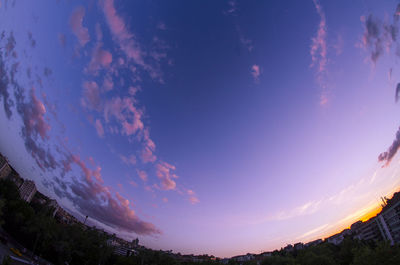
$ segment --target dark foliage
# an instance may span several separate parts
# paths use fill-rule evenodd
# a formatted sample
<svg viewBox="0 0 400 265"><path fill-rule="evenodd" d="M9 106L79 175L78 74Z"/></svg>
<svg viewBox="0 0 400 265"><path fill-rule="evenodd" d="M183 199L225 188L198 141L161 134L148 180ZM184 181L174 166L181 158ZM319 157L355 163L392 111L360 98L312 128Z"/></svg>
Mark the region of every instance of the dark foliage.
<svg viewBox="0 0 400 265"><path fill-rule="evenodd" d="M22 245L35 254L55 264L86 265L171 265L179 264L184 265L196 264L200 265L221 264L217 261L195 262L185 261L184 256L178 256L164 252L143 248L139 249L139 254L128 257L113 255L113 249L107 245L108 235L93 229L89 229L79 225L64 225L57 222L51 215L52 210L45 206L35 203L29 204L20 199L17 187L11 180L0 180L0 226ZM327 242L300 250L291 252L282 251L273 251L272 256L241 263L231 259L228 264L244 264L251 265L255 264L270 265L355 265L400 264L400 246L391 246L386 242L362 242L347 236L340 245L336 246ZM10 261L4 260L5 264Z"/></svg>

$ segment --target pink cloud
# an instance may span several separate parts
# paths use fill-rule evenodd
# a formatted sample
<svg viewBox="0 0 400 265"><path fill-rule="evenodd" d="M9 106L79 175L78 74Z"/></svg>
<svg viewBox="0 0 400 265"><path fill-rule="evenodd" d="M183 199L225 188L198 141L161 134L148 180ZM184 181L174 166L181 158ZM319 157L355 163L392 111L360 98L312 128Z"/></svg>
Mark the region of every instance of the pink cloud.
<svg viewBox="0 0 400 265"><path fill-rule="evenodd" d="M93 181L92 177L96 177L95 178L99 183L103 183L103 179L101 177L101 167L97 167L93 170L89 169L86 165L83 160L82 161L78 155L72 155L71 158L70 163L72 162L79 166L84 174L85 178L88 183L93 183Z"/></svg>
<svg viewBox="0 0 400 265"><path fill-rule="evenodd" d="M167 47L163 46L157 46L155 47L157 51L153 51L146 53L136 39L133 33L130 32L121 16L117 14L114 4L114 0L103 0L101 6L102 9L105 15L106 20L114 40L125 55L127 57L127 61L131 60L133 62L138 66L140 66L146 71L147 71L151 78L160 82L163 83L162 74L159 68L159 60L164 59L166 55L163 51ZM149 55L148 60L151 56L155 61L155 65L151 65L146 63L144 58ZM131 68L134 73L135 68Z"/></svg>
<svg viewBox="0 0 400 265"><path fill-rule="evenodd" d="M320 100L319 104L322 106L326 105L328 102L328 96L324 93L323 92L320 96Z"/></svg>
<svg viewBox="0 0 400 265"><path fill-rule="evenodd" d="M102 41L102 37L103 35L99 23L98 25L97 23L95 28L97 41L95 45L91 54L91 58L87 70L92 74L93 74L97 75L99 70L103 68L108 68L111 64L113 60L113 58L112 54L108 51L102 48L103 44Z"/></svg>
<svg viewBox="0 0 400 265"><path fill-rule="evenodd" d="M138 185L135 181L131 180L130 179L129 184L133 186L133 187L137 187Z"/></svg>
<svg viewBox="0 0 400 265"><path fill-rule="evenodd" d="M83 97L81 101L83 106L88 108L90 109L99 110L100 108L100 93L99 88L96 82L92 81L85 81L83 84L84 91L83 92Z"/></svg>
<svg viewBox="0 0 400 265"><path fill-rule="evenodd" d="M47 133L51 128L49 124L45 121L44 116L46 112L45 105L36 97L34 88L30 91L31 103L31 108L26 108L24 117L27 119L25 123L28 134L31 135L32 133L39 134L42 139L48 139Z"/></svg>
<svg viewBox="0 0 400 265"><path fill-rule="evenodd" d="M86 44L90 39L89 33L87 28L83 26L83 19L85 15L85 8L82 6L78 6L73 12L70 17L69 23L72 31L77 38L79 43L82 47L86 45Z"/></svg>
<svg viewBox="0 0 400 265"><path fill-rule="evenodd" d="M154 151L156 147L155 144L150 138L149 130L147 128L143 130L143 140L144 140L146 145L150 150Z"/></svg>
<svg viewBox="0 0 400 265"><path fill-rule="evenodd" d="M343 50L344 42L343 38L341 34L338 34L337 37L336 43L333 44L333 47L336 51L336 55L339 55L343 53Z"/></svg>
<svg viewBox="0 0 400 265"><path fill-rule="evenodd" d="M98 119L96 119L95 126L98 136L102 138L103 136L104 138L104 131L101 121Z"/></svg>
<svg viewBox="0 0 400 265"><path fill-rule="evenodd" d="M312 62L311 66L318 65L317 72L321 73L325 70L327 62L327 50L326 37L327 33L325 13L324 13L320 4L318 0L313 0L315 6L320 17L320 22L318 27L317 36L312 38L312 43L310 51Z"/></svg>
<svg viewBox="0 0 400 265"><path fill-rule="evenodd" d="M189 196L189 200L191 204L196 204L200 202L195 193L193 190L188 189L187 191L186 191Z"/></svg>
<svg viewBox="0 0 400 265"><path fill-rule="evenodd" d="M157 159L155 155L154 156L153 152L150 148L146 146L146 148L145 146L141 153L141 158L144 163L153 162Z"/></svg>
<svg viewBox="0 0 400 265"><path fill-rule="evenodd" d="M122 155L120 155L121 160L126 164L129 165L135 165L136 163L136 157L133 155L126 156Z"/></svg>
<svg viewBox="0 0 400 265"><path fill-rule="evenodd" d="M103 3L102 8L106 18L106 20L110 28L110 30L121 49L126 55L129 59L133 59L138 65L146 66L144 62L143 57L144 53L136 41L134 35L128 31L125 23L122 18L118 15L114 6L114 0L104 0Z"/></svg>
<svg viewBox="0 0 400 265"><path fill-rule="evenodd" d="M148 176L146 172L141 170L137 170L138 175L145 183L148 179Z"/></svg>
<svg viewBox="0 0 400 265"><path fill-rule="evenodd" d="M151 186L147 185L144 187L146 191L148 191L152 193L154 193L154 188Z"/></svg>
<svg viewBox="0 0 400 265"><path fill-rule="evenodd" d="M189 200L191 204L196 204L200 202L198 198L194 196L191 196L190 198L189 196Z"/></svg>
<svg viewBox="0 0 400 265"><path fill-rule="evenodd" d="M175 170L175 166L172 165L162 161L156 165L156 173L157 177L161 180L161 188L164 190L174 190L176 187L176 182L173 180L178 178L179 177L175 174L171 172L171 171Z"/></svg>
<svg viewBox="0 0 400 265"><path fill-rule="evenodd" d="M254 48L253 41L250 39L245 37L239 25L236 25L236 30L239 36L239 39L242 45L251 53Z"/></svg>
<svg viewBox="0 0 400 265"><path fill-rule="evenodd" d="M103 81L103 85L102 86L103 90L107 92L113 89L114 84L112 79L111 76L107 75L106 75Z"/></svg>
<svg viewBox="0 0 400 265"><path fill-rule="evenodd" d="M157 25L157 29L162 30L166 30L167 28L165 23L161 22Z"/></svg>
<svg viewBox="0 0 400 265"><path fill-rule="evenodd" d="M314 5L320 17L320 20L316 36L312 38L312 44L310 48L310 53L312 62L310 66L312 67L316 66L317 70L316 77L318 84L322 87L323 91L321 92L319 105L323 106L326 105L328 102L327 88L325 78L326 73L327 57L327 45L326 38L327 34L326 17L319 0L313 0ZM338 40L337 52L340 53L340 38Z"/></svg>
<svg viewBox="0 0 400 265"><path fill-rule="evenodd" d="M168 202L168 198L164 197L162 199L164 203L167 203Z"/></svg>
<svg viewBox="0 0 400 265"><path fill-rule="evenodd" d="M82 181L74 178L72 183L68 187L65 185L60 185L61 190L56 188L56 193L61 197L66 197L71 200L73 204L77 207L79 211L104 224L117 229L136 233L142 235L161 234L160 230L156 228L153 224L140 220L133 209L131 209L132 203L117 192L116 192L114 196L112 195L109 187L103 185L102 179L100 174L101 168L100 166L93 170L89 169L83 161L76 155L71 155L69 159L68 163L75 163L82 171L84 177Z"/></svg>
<svg viewBox="0 0 400 265"><path fill-rule="evenodd" d="M129 87L129 93L131 96L135 96L137 92L141 90L139 86L133 86Z"/></svg>
<svg viewBox="0 0 400 265"><path fill-rule="evenodd" d="M154 152L156 147L154 142L150 139L149 131L147 128L143 130L143 140L145 145L142 151L141 156L142 160L144 163L153 162L156 160L156 156L152 153Z"/></svg>
<svg viewBox="0 0 400 265"><path fill-rule="evenodd" d="M251 73L253 77L255 82L258 82L259 81L259 77L261 73L260 74L260 69L259 65L254 64L251 68Z"/></svg>
<svg viewBox="0 0 400 265"><path fill-rule="evenodd" d="M53 154L48 147L42 145L38 140L39 136L45 143L50 138L48 134L51 128L45 118L46 110L45 104L36 97L34 88L32 88L29 93L29 100L25 101L25 96L22 89L15 89L15 100L16 108L22 119L23 125L21 128L21 135L24 141L25 146L27 150L32 156L38 165L42 170L47 169L55 169L60 165Z"/></svg>
<svg viewBox="0 0 400 265"><path fill-rule="evenodd" d="M96 73L99 69L109 67L112 61L112 55L109 51L101 49L101 44L97 44L93 51L91 60L89 64L89 71Z"/></svg>
<svg viewBox="0 0 400 265"><path fill-rule="evenodd" d="M89 163L93 166L95 166L95 163L93 157L89 157L88 159Z"/></svg>
<svg viewBox="0 0 400 265"><path fill-rule="evenodd" d="M153 224L143 221L137 216L132 208L132 203L121 195L111 193L111 188L104 185L101 172L102 168L94 162L92 158L83 159L78 155L73 155L69 150L67 146L67 140L58 138L60 143L53 148L49 148L57 143L48 143L50 126L46 121L46 104L39 100L35 94L35 90L26 91L23 86L18 85L17 80L12 79L13 85L15 85L14 98L15 109L21 116L23 123L21 127L21 136L25 142L26 147L41 168L52 169L50 172L62 171L63 176L69 172L68 181L61 180L56 177L46 179L46 184L53 185L54 190L61 198L70 200L75 208L81 213L89 216L105 225L118 229L142 235L152 235L162 233ZM57 155L55 159L51 150L57 150ZM14 70L2 71L7 74ZM42 146L39 142L46 142ZM10 78L6 78L6 79L8 83Z"/></svg>
<svg viewBox="0 0 400 265"><path fill-rule="evenodd" d="M129 207L130 203L130 201L124 198L117 192L116 191L116 196L121 205L125 207L125 208Z"/></svg>
<svg viewBox="0 0 400 265"><path fill-rule="evenodd" d="M124 133L129 136L134 134L138 131L143 130L144 126L141 118L143 113L135 107L134 103L134 99L128 97L124 98L117 97L110 100L105 104L104 113L106 122L109 122L111 117L113 117L118 121L119 121Z"/></svg>
<svg viewBox="0 0 400 265"><path fill-rule="evenodd" d="M237 2L236 0L232 0L228 2L228 8L222 12L226 15L236 15L236 13L238 10Z"/></svg>

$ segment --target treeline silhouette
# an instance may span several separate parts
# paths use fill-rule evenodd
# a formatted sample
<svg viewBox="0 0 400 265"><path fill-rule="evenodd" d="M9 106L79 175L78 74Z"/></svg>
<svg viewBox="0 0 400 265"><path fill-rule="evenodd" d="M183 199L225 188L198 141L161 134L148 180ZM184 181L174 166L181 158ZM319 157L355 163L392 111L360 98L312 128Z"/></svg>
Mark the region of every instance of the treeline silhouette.
<svg viewBox="0 0 400 265"><path fill-rule="evenodd" d="M148 265L201 264L221 264L222 260L212 260L204 262L192 262L177 260L173 254L144 248L140 248L137 255L126 257L114 254L112 246L106 245L110 236L95 229L88 229L84 226L76 224L72 225L59 224L52 216L52 208L34 203L30 204L20 199L17 186L11 180L0 180L0 226L19 243L33 253L55 264L66 265ZM266 265L293 265L297 264L308 265L364 265L381 264L396 265L400 264L400 249L398 245L392 246L387 242L368 242L355 240L347 236L340 245L334 245L326 242L300 250L286 251L274 251L270 257L265 257L261 260L253 260L245 262L239 262L232 259L223 263L232 265L241 264L253 265L257 264ZM10 262L5 259L5 263Z"/></svg>

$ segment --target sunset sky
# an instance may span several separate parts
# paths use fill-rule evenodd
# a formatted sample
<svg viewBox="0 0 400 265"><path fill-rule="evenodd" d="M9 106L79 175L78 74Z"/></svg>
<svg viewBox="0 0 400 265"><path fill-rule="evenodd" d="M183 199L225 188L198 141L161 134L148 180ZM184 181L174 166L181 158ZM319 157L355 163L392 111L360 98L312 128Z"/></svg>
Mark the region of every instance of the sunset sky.
<svg viewBox="0 0 400 265"><path fill-rule="evenodd" d="M118 0L56 1L0 0L0 150L22 177L34 180L40 192L57 199L59 204L82 220L88 214L90 223L130 240L137 237L146 247L184 253L211 254L221 257L279 249L289 243L306 242L338 232L377 209L381 196L389 196L400 188L400 157L396 155L400 144L400 103L396 104L396 88L400 78L400 6L398 1L318 1L175 0L127 1Z"/></svg>

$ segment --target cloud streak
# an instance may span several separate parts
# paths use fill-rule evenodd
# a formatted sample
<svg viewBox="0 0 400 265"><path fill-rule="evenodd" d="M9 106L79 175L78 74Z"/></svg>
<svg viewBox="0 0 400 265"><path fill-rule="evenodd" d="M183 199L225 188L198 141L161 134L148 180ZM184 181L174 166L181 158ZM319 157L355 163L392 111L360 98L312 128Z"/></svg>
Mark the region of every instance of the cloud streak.
<svg viewBox="0 0 400 265"><path fill-rule="evenodd" d="M41 169L53 173L60 172L63 179L56 177L45 179L46 183L52 187L58 196L69 199L82 215L86 215L114 229L132 232L141 235L156 235L162 232L152 224L141 220L132 208L131 202L118 193L113 193L111 188L105 185L101 173L102 168L94 162L93 158L89 157L90 167L77 155L70 152L65 141L61 141L61 145L51 145L51 128L44 101L48 101L47 97L43 102L37 95L35 88L26 89L16 80L18 68L18 64L14 64L10 59L6 62L2 53L0 53L0 69L4 75L2 79L1 88L5 90L12 86L14 91L15 104L17 112L22 119L21 134L26 148ZM97 106L97 100L93 100L92 88L97 86L87 82L89 104ZM97 119L95 123L99 135L103 135L101 123ZM14 47L7 52L12 56ZM12 65L11 70L7 69L8 63ZM54 155L53 150L57 151L57 156ZM13 108L10 108L10 116Z"/></svg>
<svg viewBox="0 0 400 265"><path fill-rule="evenodd" d="M400 147L400 127L396 133L396 136L390 147L389 146L388 150L382 153L378 156L378 160L379 162L383 162L385 163L384 166L388 166L398 151Z"/></svg>
<svg viewBox="0 0 400 265"><path fill-rule="evenodd" d="M258 83L259 81L260 74L261 74L259 65L254 64L251 68L251 74L253 77L255 83Z"/></svg>
<svg viewBox="0 0 400 265"><path fill-rule="evenodd" d="M381 56L383 56L385 52L389 53L393 45L397 41L399 30L398 25L400 4L398 4L397 8L393 16L393 23L389 23L388 21L383 22L379 19L370 14L367 16L361 16L361 21L364 25L364 32L361 41L357 46L369 52L369 60L375 65Z"/></svg>
<svg viewBox="0 0 400 265"><path fill-rule="evenodd" d="M101 175L101 167L98 166L92 170L76 154L70 157L69 163L77 165L81 169L82 175L81 179L73 178L73 181L63 188L61 187L55 187L56 193L61 197L68 197L81 213L90 217L117 230L123 230L129 232L133 232L140 235L154 235L161 234L161 231L152 224L139 219L135 212L131 207L131 202L122 196L117 192L112 196L110 188L104 185Z"/></svg>
<svg viewBox="0 0 400 265"><path fill-rule="evenodd" d="M318 0L313 0L314 5L320 18L320 21L318 26L317 35L312 38L312 44L310 50L311 57L312 61L311 67L317 66L317 73L320 74L324 72L326 67L327 61L327 50L326 37L327 33L326 18L321 5Z"/></svg>
<svg viewBox="0 0 400 265"><path fill-rule="evenodd" d="M3 101L3 107L6 115L8 119L10 119L12 114L12 110L11 109L14 104L12 100L8 91L8 87L10 82L9 75L8 77L6 66L3 60L3 55L1 51L0 52L0 97ZM1 40L3 39L4 35L3 35Z"/></svg>
<svg viewBox="0 0 400 265"><path fill-rule="evenodd" d="M83 47L84 46L88 43L90 39L89 32L87 28L83 26L83 19L85 15L85 8L82 6L78 6L80 7L75 8L70 17L69 23L72 31L78 40L79 44Z"/></svg>
<svg viewBox="0 0 400 265"><path fill-rule="evenodd" d="M125 97L123 98L119 97L115 97L105 103L104 112L104 116L107 123L113 118L118 121L122 128L122 131L128 136L135 134L136 132L144 129L144 125L142 121L142 113L135 105L135 100L130 97Z"/></svg>
<svg viewBox="0 0 400 265"><path fill-rule="evenodd" d="M82 86L83 86L83 97L81 101L82 105L90 109L96 110L100 110L101 106L100 103L100 93L99 88L96 82L94 81L85 81Z"/></svg>
<svg viewBox="0 0 400 265"><path fill-rule="evenodd" d="M310 67L316 68L316 77L318 85L321 86L322 90L319 103L322 106L326 105L329 101L325 78L326 73L327 59L327 42L326 40L327 36L327 32L326 17L319 0L313 0L313 2L320 19L316 36L311 39L312 43L310 48L311 62L312 60Z"/></svg>
<svg viewBox="0 0 400 265"><path fill-rule="evenodd" d="M98 119L96 119L95 124L95 126L98 136L102 138L104 137L104 129L100 120Z"/></svg>
<svg viewBox="0 0 400 265"><path fill-rule="evenodd" d="M142 50L140 46L137 42L134 35L128 31L127 27L123 19L118 15L114 5L114 0L103 0L102 3L102 8L104 13L111 32L113 35L115 40L118 44L121 49L126 55L130 59L131 59L137 64L147 68L147 66L144 61L143 57L145 54Z"/></svg>
<svg viewBox="0 0 400 265"><path fill-rule="evenodd" d="M156 173L157 177L161 180L161 188L164 190L173 190L176 188L176 184L175 179L179 178L176 174L172 173L176 168L172 165L162 161L157 164L156 165Z"/></svg>

